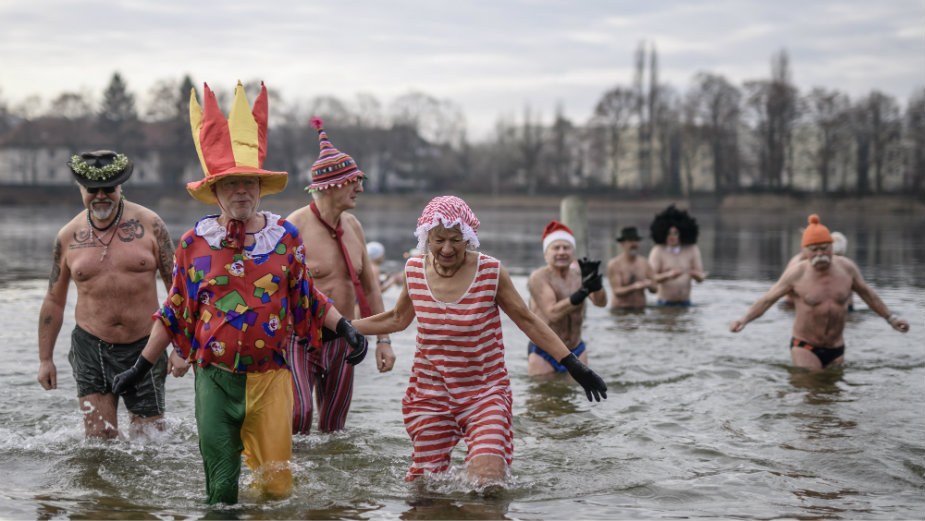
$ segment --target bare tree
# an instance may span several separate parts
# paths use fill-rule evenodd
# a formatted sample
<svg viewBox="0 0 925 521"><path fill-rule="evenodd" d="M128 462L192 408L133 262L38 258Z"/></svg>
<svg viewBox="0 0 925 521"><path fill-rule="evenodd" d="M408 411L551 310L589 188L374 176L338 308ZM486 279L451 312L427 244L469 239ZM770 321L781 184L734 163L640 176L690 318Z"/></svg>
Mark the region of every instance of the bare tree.
<svg viewBox="0 0 925 521"><path fill-rule="evenodd" d="M893 159L899 156L898 151L902 126L899 106L896 99L879 91L873 91L865 98L859 101L857 108L858 113L856 119L859 151L864 144L861 138L866 142L868 159L863 165L873 169L874 192L881 193L884 189L884 182L885 170ZM869 172L865 172L863 185L860 178L861 161L859 159L859 178L858 189L863 193L869 189Z"/></svg>
<svg viewBox="0 0 925 521"><path fill-rule="evenodd" d="M782 50L772 57L772 74L770 80L756 80L746 82L744 86L748 94L747 106L751 109L754 119L755 129L759 136L759 159L761 175L764 185L771 188L779 188L784 185L785 168L787 167L786 186L792 186L792 147L791 141L792 129L798 117L798 92L791 82L788 57L786 51Z"/></svg>
<svg viewBox="0 0 925 521"><path fill-rule="evenodd" d="M47 115L51 117L60 117L72 120L85 120L90 119L94 115L93 102L89 94L82 92L62 92L51 102Z"/></svg>
<svg viewBox="0 0 925 521"><path fill-rule="evenodd" d="M609 184L613 189L617 189L619 185L619 173L620 159L624 152L622 140L623 136L633 123L637 105L637 96L633 90L618 86L606 92L598 102L595 107L591 122L594 140L599 143L606 169L609 173Z"/></svg>
<svg viewBox="0 0 925 521"><path fill-rule="evenodd" d="M911 97L907 106L905 120L905 131L908 150L907 173L907 181L905 185L910 189L911 193L921 196L922 192L925 187L925 86L917 89Z"/></svg>
<svg viewBox="0 0 925 521"><path fill-rule="evenodd" d="M661 173L660 186L662 190L671 195L680 195L681 191L680 165L681 159L681 106L678 96L669 85L662 85L657 89L658 93L650 98L656 101L651 107L652 113L652 128L656 130L654 137L657 144L659 169Z"/></svg>
<svg viewBox="0 0 925 521"><path fill-rule="evenodd" d="M697 120L703 129L703 134L710 147L713 165L714 189L718 195L739 186L739 165L738 128L741 120L740 103L743 94L723 76L702 72L695 76L692 94L697 101Z"/></svg>
<svg viewBox="0 0 925 521"><path fill-rule="evenodd" d="M837 154L846 152L849 139L848 129L850 121L850 101L847 95L836 90L829 90L817 87L810 92L806 99L806 104L809 122L818 138L811 153L820 181L821 189L823 193L829 192L836 161Z"/></svg>
<svg viewBox="0 0 925 521"><path fill-rule="evenodd" d="M560 186L570 186L572 178L573 148L570 141L574 131L574 126L564 113L563 107L560 103L556 109L555 119L552 126L548 149L548 175L543 177L547 182L543 189Z"/></svg>

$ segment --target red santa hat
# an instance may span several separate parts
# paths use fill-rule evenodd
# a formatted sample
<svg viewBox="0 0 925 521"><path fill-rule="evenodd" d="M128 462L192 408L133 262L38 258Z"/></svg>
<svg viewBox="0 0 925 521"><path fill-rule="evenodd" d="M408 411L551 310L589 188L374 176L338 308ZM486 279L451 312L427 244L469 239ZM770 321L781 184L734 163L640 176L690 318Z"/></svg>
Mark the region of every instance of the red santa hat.
<svg viewBox="0 0 925 521"><path fill-rule="evenodd" d="M571 244L573 248L577 245L572 231L567 226L560 222L554 220L549 222L545 228L542 237L544 253L551 243L557 240L565 240Z"/></svg>

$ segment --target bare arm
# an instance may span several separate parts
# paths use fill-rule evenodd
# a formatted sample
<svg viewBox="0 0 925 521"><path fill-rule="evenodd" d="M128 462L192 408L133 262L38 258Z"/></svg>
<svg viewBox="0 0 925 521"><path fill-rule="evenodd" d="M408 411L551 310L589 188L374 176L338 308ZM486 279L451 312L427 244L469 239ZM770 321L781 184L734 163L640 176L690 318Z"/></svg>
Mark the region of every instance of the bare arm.
<svg viewBox="0 0 925 521"><path fill-rule="evenodd" d="M53 262L48 289L40 310L38 329L38 344L40 366L37 379L44 389L48 390L57 388L56 375L56 369L53 359L54 346L63 321L63 314L66 303L68 289L70 281L70 273L64 255L61 234L58 235L54 247Z"/></svg>
<svg viewBox="0 0 925 521"><path fill-rule="evenodd" d="M152 226L156 244L156 249L157 269L168 293L172 285L172 276L175 250L164 222L155 213Z"/></svg>
<svg viewBox="0 0 925 521"><path fill-rule="evenodd" d="M607 303L607 299L606 290L602 287L601 289L590 294L588 299L597 307L604 307Z"/></svg>
<svg viewBox="0 0 925 521"><path fill-rule="evenodd" d="M745 326L749 322L759 317L772 305L780 298L791 291L797 278L801 274L802 270L799 265L790 269L786 270L782 276L768 292L751 305L741 319L735 320L730 324L729 328L731 332L740 332Z"/></svg>
<svg viewBox="0 0 925 521"><path fill-rule="evenodd" d="M568 356L571 352L549 326L530 310L514 287L507 270L502 267L500 271L498 288L496 300L499 306L528 337L535 344L541 346L557 360L561 360ZM571 305L566 298L565 303Z"/></svg>
<svg viewBox="0 0 925 521"><path fill-rule="evenodd" d="M885 319L895 329L904 333L909 330L909 326L908 322L891 313L889 309L876 293L867 285L855 264L848 259L845 259L852 277L852 290L858 294L872 310Z"/></svg>
<svg viewBox="0 0 925 521"><path fill-rule="evenodd" d="M618 265L616 261L612 261L608 266L608 280L610 281L612 291L615 297L621 297L629 295L638 290L648 288L652 291L656 291L657 287L654 283L651 267L647 267L647 279L638 281L628 285L624 285L624 281ZM638 262L645 259L637 259Z"/></svg>
<svg viewBox="0 0 925 521"><path fill-rule="evenodd" d="M653 279L657 284L676 277L681 276L681 271L677 269L669 269L662 272L661 252L661 248L657 246L650 251L648 260L653 271Z"/></svg>
<svg viewBox="0 0 925 521"><path fill-rule="evenodd" d="M378 335L391 333L404 330L410 325L415 316L412 302L408 293L407 285L404 285L393 309L363 319L352 321L353 326L362 334L367 335Z"/></svg>
<svg viewBox="0 0 925 521"><path fill-rule="evenodd" d="M699 283L706 279L706 274L703 269L701 253L697 246L693 246L694 250L693 249L694 254L692 260L692 266L688 273L692 279Z"/></svg>
<svg viewBox="0 0 925 521"><path fill-rule="evenodd" d="M360 280L372 314L378 314L384 312L384 306L379 281L378 270L374 264L369 258L367 251L364 247L362 253L362 267ZM382 334L377 336L375 355L377 369L381 372L386 372L392 369L396 358L388 335ZM357 222L358 233L364 245L365 239L360 226Z"/></svg>
<svg viewBox="0 0 925 521"><path fill-rule="evenodd" d="M553 288L545 278L538 272L534 272L530 277L528 281L528 290L533 301L539 309L540 313L551 322L555 322L562 319L578 308L583 307L583 301L577 305L573 305L569 297L558 299Z"/></svg>

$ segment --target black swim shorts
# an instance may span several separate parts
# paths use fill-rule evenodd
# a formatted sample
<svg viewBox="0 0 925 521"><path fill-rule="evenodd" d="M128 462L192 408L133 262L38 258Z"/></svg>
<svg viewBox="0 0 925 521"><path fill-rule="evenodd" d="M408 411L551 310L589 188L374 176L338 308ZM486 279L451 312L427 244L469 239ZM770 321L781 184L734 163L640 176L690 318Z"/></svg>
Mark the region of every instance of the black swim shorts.
<svg viewBox="0 0 925 521"><path fill-rule="evenodd" d="M112 383L115 375L132 367L148 341L147 337L129 344L113 344L106 342L83 330L76 325L72 334L71 348L68 357L77 385L78 397L94 394L107 394L112 392ZM165 383L167 368L167 355L165 351L142 381L137 384L135 392L126 393L123 398L127 409L136 416L144 418L162 415L165 409Z"/></svg>

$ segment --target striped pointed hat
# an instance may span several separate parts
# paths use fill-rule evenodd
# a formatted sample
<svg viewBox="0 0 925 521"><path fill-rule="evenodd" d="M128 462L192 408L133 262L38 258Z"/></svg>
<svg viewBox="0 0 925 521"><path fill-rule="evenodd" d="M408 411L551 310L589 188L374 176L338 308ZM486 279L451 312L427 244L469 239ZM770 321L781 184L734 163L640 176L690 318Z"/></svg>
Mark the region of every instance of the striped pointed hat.
<svg viewBox="0 0 925 521"><path fill-rule="evenodd" d="M189 107L192 135L205 176L203 180L187 183L187 190L195 199L210 204L218 204L211 186L220 179L229 176L255 176L259 178L261 196L280 192L286 187L289 173L268 171L261 168L266 155L267 144L268 97L266 87L261 82L261 90L251 111L242 83L239 81L235 89L234 103L226 121L219 107L214 93L204 83L203 110L197 101L195 89L192 89Z"/></svg>
<svg viewBox="0 0 925 521"><path fill-rule="evenodd" d="M319 135L320 149L319 157L313 164L311 171L312 183L305 190L312 192L345 185L359 178L366 178L365 174L357 167L356 162L352 157L340 151L333 146L323 127L323 120L319 118L313 118L309 121L313 127L317 129Z"/></svg>

